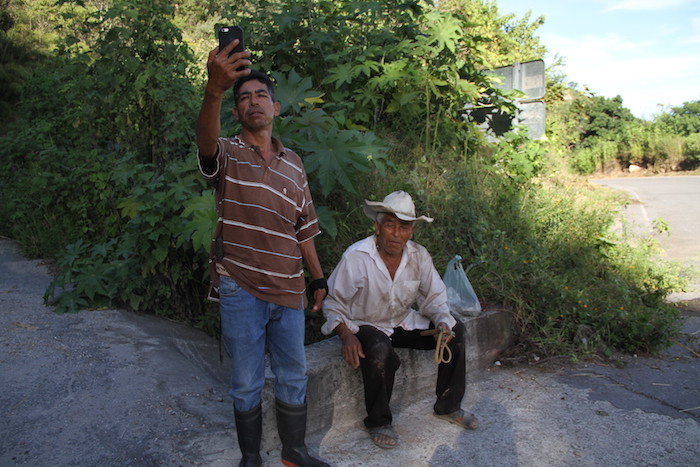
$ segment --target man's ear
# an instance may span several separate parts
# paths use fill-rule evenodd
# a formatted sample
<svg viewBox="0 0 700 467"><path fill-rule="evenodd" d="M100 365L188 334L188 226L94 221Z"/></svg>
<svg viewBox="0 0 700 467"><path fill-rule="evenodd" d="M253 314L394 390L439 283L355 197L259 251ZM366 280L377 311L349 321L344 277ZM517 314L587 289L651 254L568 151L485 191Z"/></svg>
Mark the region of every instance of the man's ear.
<svg viewBox="0 0 700 467"><path fill-rule="evenodd" d="M275 101L274 104L274 116L279 116L281 105L279 101Z"/></svg>
<svg viewBox="0 0 700 467"><path fill-rule="evenodd" d="M238 110L236 106L235 105L232 109L232 113L234 117L238 122L239 120Z"/></svg>

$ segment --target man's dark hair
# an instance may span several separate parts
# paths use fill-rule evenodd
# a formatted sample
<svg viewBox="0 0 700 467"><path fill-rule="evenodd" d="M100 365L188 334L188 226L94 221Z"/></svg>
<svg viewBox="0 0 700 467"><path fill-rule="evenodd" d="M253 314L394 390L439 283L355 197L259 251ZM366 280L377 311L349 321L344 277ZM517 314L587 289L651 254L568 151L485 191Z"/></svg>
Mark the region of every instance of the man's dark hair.
<svg viewBox="0 0 700 467"><path fill-rule="evenodd" d="M275 99L275 89L273 84L270 78L266 74L256 70L251 70L251 73L243 77L238 79L234 84L233 88L234 104L237 105L239 98L240 87L246 82L253 80L261 81L266 87L271 98L274 103Z"/></svg>

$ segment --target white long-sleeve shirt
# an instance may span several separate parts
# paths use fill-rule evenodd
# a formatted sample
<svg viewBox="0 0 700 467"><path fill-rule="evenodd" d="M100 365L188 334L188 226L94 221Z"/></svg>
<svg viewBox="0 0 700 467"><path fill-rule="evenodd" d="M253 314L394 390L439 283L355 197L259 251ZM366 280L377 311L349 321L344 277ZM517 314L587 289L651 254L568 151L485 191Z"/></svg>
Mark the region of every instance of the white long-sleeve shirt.
<svg viewBox="0 0 700 467"><path fill-rule="evenodd" d="M371 325L390 335L397 326L407 330L428 329L431 320L435 325L446 323L451 329L457 322L449 311L445 286L434 266L430 255L424 247L412 241L408 241L404 249L401 261L393 280L377 249L374 235L350 246L344 253L339 263L328 280L329 292L323 306L326 321L322 327L322 333L328 335L341 323L345 324L351 332L356 333L361 325Z"/></svg>

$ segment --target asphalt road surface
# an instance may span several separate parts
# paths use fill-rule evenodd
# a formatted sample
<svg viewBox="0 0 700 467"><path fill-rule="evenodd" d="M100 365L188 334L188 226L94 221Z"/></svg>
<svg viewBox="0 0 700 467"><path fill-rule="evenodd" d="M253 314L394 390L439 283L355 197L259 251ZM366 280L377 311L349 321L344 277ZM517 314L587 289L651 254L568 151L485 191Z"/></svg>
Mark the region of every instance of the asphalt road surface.
<svg viewBox="0 0 700 467"><path fill-rule="evenodd" d="M655 236L663 250L663 256L669 259L679 261L694 268L696 272L700 272L700 176L656 176L654 177L635 177L593 180L593 183L624 191L628 193L632 201L624 210L624 214L637 234ZM696 276L687 295L676 297L691 298L700 297L700 279ZM660 233L654 229L654 223L659 219L669 225L669 231Z"/></svg>

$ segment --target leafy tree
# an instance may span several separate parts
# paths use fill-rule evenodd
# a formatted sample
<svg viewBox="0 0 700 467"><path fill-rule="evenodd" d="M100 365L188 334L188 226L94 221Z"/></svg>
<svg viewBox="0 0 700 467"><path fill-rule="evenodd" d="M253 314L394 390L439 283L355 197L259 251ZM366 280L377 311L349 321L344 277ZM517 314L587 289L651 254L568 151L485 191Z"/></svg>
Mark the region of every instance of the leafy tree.
<svg viewBox="0 0 700 467"><path fill-rule="evenodd" d="M696 133L689 135L686 139L686 144L687 154L695 159L696 163L700 162L700 133Z"/></svg>
<svg viewBox="0 0 700 467"><path fill-rule="evenodd" d="M453 144L463 137L465 128L459 118L464 102L476 101L484 87L490 88L477 66L480 57L476 54L467 61L462 56L465 49L478 40L469 34L468 25L463 18L424 7L420 2L392 0L359 2L347 0L327 0L319 2L281 0L260 2L258 10L250 18L237 15L232 20L243 24L246 31L250 31L248 45L256 54L254 62L262 69L287 72L293 69L301 76L310 77L316 89L323 94L323 109L342 126L348 129L371 130L379 134L392 133L418 136L418 142L431 144L435 142Z"/></svg>
<svg viewBox="0 0 700 467"><path fill-rule="evenodd" d="M7 121L15 117L15 107L20 97L23 82L30 75L32 67L48 54L51 46L51 40L55 36L43 21L53 19L58 15L50 14L52 10L46 2L42 2L41 8L34 8L26 2L17 0L0 0L0 122Z"/></svg>
<svg viewBox="0 0 700 467"><path fill-rule="evenodd" d="M608 141L613 141L617 140L624 130L627 123L635 121L635 117L632 115L631 111L623 106L622 98L619 95L613 98L608 98L594 95L586 109L588 117L588 121L585 126L582 138L584 145L591 145L596 139L600 139Z"/></svg>
<svg viewBox="0 0 700 467"><path fill-rule="evenodd" d="M13 176L3 173L1 186L4 203L0 210L3 232L17 239L25 250L36 256L58 256L64 270L57 283L73 286L73 292L62 297L61 309L70 309L94 300L97 305L109 300L118 305L137 306L142 310L158 311L166 294L192 312L201 309L195 297L203 297L203 275L191 275L192 264L207 264L191 244L177 243L185 203L199 195L204 186L191 161L194 147L193 123L198 102L192 84L191 55L172 22L173 10L166 1L117 1L102 10L90 6L72 17L79 25L67 20L61 25L65 34L53 56L45 60L24 83L24 96L19 105L20 120L0 147L0 154ZM194 177L195 183L185 184L187 177ZM174 165L183 160L186 170Z"/></svg>
<svg viewBox="0 0 700 467"><path fill-rule="evenodd" d="M668 131L675 134L683 136L688 136L700 133L700 100L686 102L678 107L672 107L668 113L663 113L655 119L655 122Z"/></svg>
<svg viewBox="0 0 700 467"><path fill-rule="evenodd" d="M191 125L182 125L196 110L195 93L190 83L193 57L178 28L173 23L174 9L168 2L161 0L139 1L116 1L105 11L97 10L90 14L80 35L68 36L65 52L83 58L88 57L89 91L100 97L91 120L101 126L96 130L105 135L110 132L115 144L125 146L154 163L161 166L169 159L181 157L189 152L193 135Z"/></svg>
<svg viewBox="0 0 700 467"><path fill-rule="evenodd" d="M467 31L469 36L478 39L469 44L472 48L466 47L462 52L467 59L478 57L477 62L491 68L506 66L516 62L524 62L543 58L546 52L546 47L539 42L539 37L535 35L536 30L544 24L545 16L540 16L532 20L531 10L520 19L514 14L501 15L496 0L444 0L436 3L439 10L464 16L469 23Z"/></svg>

